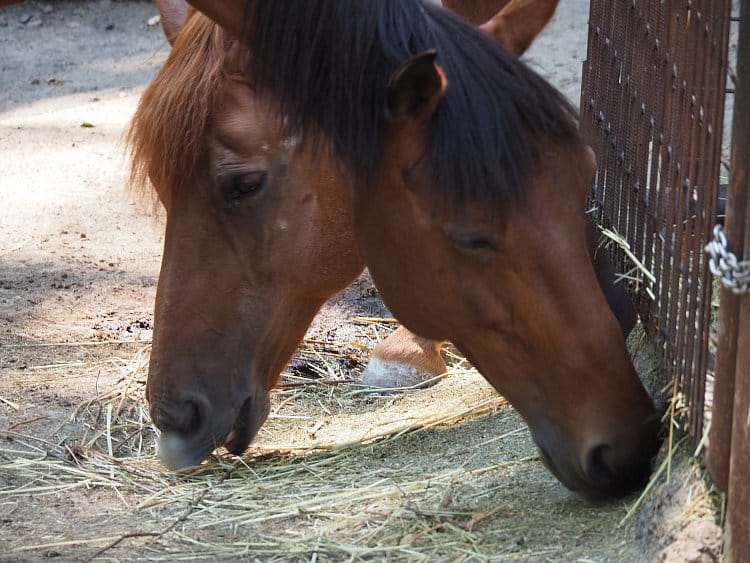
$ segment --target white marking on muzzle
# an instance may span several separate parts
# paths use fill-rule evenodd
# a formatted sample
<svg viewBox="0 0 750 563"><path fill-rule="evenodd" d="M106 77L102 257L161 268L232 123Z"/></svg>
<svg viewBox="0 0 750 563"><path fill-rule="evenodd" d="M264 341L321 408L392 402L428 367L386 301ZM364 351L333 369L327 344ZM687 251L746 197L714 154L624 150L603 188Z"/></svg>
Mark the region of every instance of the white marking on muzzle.
<svg viewBox="0 0 750 563"><path fill-rule="evenodd" d="M159 458L163 464L172 470L176 470L193 465L192 461L188 461L189 457L186 451L188 445L186 440L179 434L168 432L162 432L157 441L157 453Z"/></svg>

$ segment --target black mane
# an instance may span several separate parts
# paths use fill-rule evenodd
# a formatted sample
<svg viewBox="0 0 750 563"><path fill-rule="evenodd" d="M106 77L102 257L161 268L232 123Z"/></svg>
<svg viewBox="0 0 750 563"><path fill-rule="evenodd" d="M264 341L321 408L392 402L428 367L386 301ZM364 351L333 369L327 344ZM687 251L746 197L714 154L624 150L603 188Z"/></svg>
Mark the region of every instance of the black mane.
<svg viewBox="0 0 750 563"><path fill-rule="evenodd" d="M436 185L443 186L450 202L471 200L513 202L523 194L540 151L549 143L579 142L575 111L563 95L489 37L460 18L443 9L421 0L246 0L246 43L251 47L248 65L255 87L264 90L279 101L287 133L324 138L332 142L336 154L355 178L366 179L377 173L382 155L386 90L390 74L410 56L434 48L438 53L437 63L441 66L450 84L428 131L427 154Z"/></svg>

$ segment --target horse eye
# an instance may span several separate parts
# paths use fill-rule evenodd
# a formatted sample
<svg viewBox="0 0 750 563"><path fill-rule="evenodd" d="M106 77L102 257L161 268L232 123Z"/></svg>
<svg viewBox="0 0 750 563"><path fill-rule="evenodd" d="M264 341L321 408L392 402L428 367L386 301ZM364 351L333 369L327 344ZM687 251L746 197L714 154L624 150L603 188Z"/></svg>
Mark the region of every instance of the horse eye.
<svg viewBox="0 0 750 563"><path fill-rule="evenodd" d="M251 172L244 174L238 175L232 178L229 190L227 196L227 202L232 206L236 206L245 198L261 190L266 185L267 174L264 172Z"/></svg>
<svg viewBox="0 0 750 563"><path fill-rule="evenodd" d="M458 247L464 250L471 251L496 250L495 245L490 240L480 237L472 238L451 238L452 242Z"/></svg>
<svg viewBox="0 0 750 563"><path fill-rule="evenodd" d="M475 252L498 251L497 241L491 236L486 236L485 233L475 227L463 224L455 224L447 223L440 226L449 242L460 250L468 252Z"/></svg>

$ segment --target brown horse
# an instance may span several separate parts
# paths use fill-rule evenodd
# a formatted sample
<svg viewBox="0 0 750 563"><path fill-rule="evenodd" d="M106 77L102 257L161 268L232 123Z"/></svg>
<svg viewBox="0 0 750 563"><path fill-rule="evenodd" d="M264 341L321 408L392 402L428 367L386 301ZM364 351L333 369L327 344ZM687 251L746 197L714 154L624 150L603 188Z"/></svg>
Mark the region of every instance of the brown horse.
<svg viewBox="0 0 750 563"><path fill-rule="evenodd" d="M310 150L282 137L269 104L256 96L239 70L247 51L211 21L199 14L191 18L162 71L145 93L128 136L133 152L133 184L153 187L167 213L167 231L156 305L156 323L147 391L154 421L161 430L188 429L196 420L212 422L196 443L187 444L165 431L160 446L160 456L171 468L195 464L222 442L237 419L245 424L234 433L241 440L226 445L240 454L267 416L269 391L322 303L353 280L364 268L353 234L350 195L333 169L317 166ZM401 327L375 348L368 382L385 386L410 385L444 372L446 367L439 353L440 344L419 337ZM187 13L179 1L157 2L166 36L175 41ZM238 200L255 190L269 192L256 198L253 216L239 222L230 211ZM201 395L184 391L189 385L202 389ZM205 213L210 203L218 205L217 213Z"/></svg>
<svg viewBox="0 0 750 563"><path fill-rule="evenodd" d="M441 9L415 0L334 0L214 1L192 0L219 23L240 34L253 53L246 65L254 87L278 102L286 134L331 152L353 180L355 224L360 247L386 303L404 325L421 336L452 341L525 418L549 468L569 487L591 496L615 496L644 483L658 444L658 416L631 363L619 328L599 286L586 249L585 203L596 163L592 152L578 136L575 113L561 95L514 57L483 34Z"/></svg>

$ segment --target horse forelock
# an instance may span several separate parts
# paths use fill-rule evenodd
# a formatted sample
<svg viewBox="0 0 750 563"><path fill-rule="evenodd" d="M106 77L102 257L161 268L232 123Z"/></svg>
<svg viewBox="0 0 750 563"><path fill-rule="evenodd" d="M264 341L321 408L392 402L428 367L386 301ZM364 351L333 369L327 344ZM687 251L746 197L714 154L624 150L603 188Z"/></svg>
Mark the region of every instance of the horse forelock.
<svg viewBox="0 0 750 563"><path fill-rule="evenodd" d="M146 196L158 193L171 197L180 186L189 182L206 148L208 126L226 77L226 65L234 40L217 25L200 13L194 13L189 18L176 40L167 61L143 94L126 136L126 142L130 150L131 166L129 186Z"/></svg>
<svg viewBox="0 0 750 563"><path fill-rule="evenodd" d="M338 0L248 0L246 4L247 36L245 40L254 55L247 61L254 88L262 90L278 102L279 110L286 118L286 134L301 132L305 138L321 137L331 142L338 157L355 178L375 178L383 157L387 87L389 77L403 61L422 51L437 49L437 61L447 77L448 87L427 132L426 151L434 185L450 203L473 200L501 203L517 201L528 186L540 153L552 143L580 143L576 112L563 96L516 57L479 30L446 10L420 0L360 0L351 3Z"/></svg>

